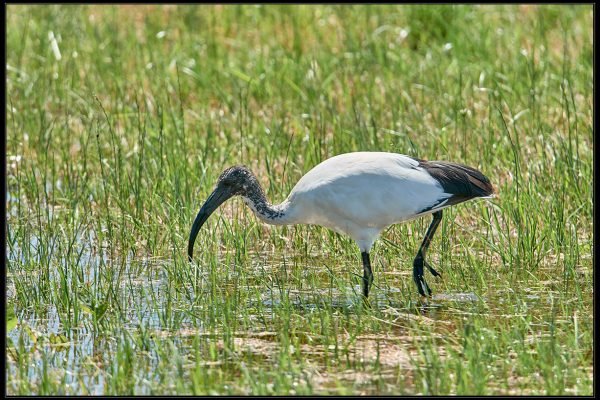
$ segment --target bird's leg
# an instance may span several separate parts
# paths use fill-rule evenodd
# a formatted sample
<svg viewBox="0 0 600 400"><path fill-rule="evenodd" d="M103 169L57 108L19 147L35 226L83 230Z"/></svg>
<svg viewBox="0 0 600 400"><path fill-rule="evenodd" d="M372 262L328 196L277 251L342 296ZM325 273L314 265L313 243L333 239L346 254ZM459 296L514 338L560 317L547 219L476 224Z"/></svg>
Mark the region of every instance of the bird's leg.
<svg viewBox="0 0 600 400"><path fill-rule="evenodd" d="M413 263L413 277L419 292L422 296L426 296L425 291L430 297L432 293L424 278L423 266L426 266L434 276L441 276L430 264L426 262L424 258L433 236L442 218L442 210L433 213L433 219L428 229L421 245Z"/></svg>
<svg viewBox="0 0 600 400"><path fill-rule="evenodd" d="M369 290L370 286L373 281L373 274L371 268L370 261L370 257L368 252L361 252L362 257L364 274L363 277L363 294L365 298L368 298Z"/></svg>

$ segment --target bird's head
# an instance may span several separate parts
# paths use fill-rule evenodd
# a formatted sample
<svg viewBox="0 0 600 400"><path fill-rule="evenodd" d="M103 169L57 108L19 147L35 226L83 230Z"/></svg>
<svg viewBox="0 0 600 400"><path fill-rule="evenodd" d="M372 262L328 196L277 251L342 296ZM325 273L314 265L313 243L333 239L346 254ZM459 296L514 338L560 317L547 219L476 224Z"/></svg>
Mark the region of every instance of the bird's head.
<svg viewBox="0 0 600 400"><path fill-rule="evenodd" d="M188 247L188 258L192 262L193 254L193 248L196 237L200 229L213 212L224 202L230 198L237 195L246 196L252 188L255 188L258 181L251 171L246 166L233 166L222 172L218 179L217 184L214 190L205 202L197 215L192 227L189 238Z"/></svg>
<svg viewBox="0 0 600 400"><path fill-rule="evenodd" d="M229 197L237 195L246 195L251 186L256 183L256 178L252 172L245 166L233 166L222 172L218 179L215 191L221 190L232 194Z"/></svg>

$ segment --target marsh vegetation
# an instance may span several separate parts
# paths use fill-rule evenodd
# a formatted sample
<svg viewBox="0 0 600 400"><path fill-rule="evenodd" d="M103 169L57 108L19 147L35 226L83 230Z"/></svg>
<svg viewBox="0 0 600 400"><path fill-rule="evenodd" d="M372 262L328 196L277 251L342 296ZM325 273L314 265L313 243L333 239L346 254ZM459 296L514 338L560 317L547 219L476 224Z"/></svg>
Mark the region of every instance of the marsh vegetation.
<svg viewBox="0 0 600 400"><path fill-rule="evenodd" d="M393 6L154 6L8 5L7 9L6 270L6 393L12 394L592 394L593 354L592 176L593 121L592 6ZM491 179L499 196L490 201L476 201L448 209L428 255L444 279L429 279L435 296L425 305L412 282L412 260L430 220L425 218L387 229L371 253L375 277L372 309L360 306L361 256L352 240L315 226L271 227L261 224L239 200L226 203L205 226L196 243L196 264L186 261L187 236L194 217L224 167L242 163L254 170L271 200L282 201L300 177L317 163L333 155L358 150L391 151L427 159L453 160L477 167Z"/></svg>

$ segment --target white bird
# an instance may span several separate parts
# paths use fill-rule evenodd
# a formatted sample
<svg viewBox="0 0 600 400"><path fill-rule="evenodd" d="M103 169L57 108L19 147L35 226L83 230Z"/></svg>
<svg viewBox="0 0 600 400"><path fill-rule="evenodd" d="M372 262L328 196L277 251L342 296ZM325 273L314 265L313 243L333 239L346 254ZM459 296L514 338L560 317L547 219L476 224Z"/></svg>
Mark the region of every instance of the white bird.
<svg viewBox="0 0 600 400"><path fill-rule="evenodd" d="M425 254L442 217L442 209L478 197L492 197L494 190L488 178L476 169L456 163L441 161L427 161L399 154L383 152L353 152L332 157L317 165L299 180L285 201L278 205L270 205L255 175L246 166L236 166L226 169L219 177L216 187L198 213L191 230L188 246L188 258L192 262L194 242L201 227L218 206L233 196L238 194L260 220L273 225L309 224L320 225L349 236L356 242L362 254L363 270L363 295L367 298L373 279L369 252L382 230L393 224L403 222L428 214L433 214L433 220L418 251L413 263L413 278L421 295L431 295L431 290L423 277L425 265L434 276L440 276L425 260Z"/></svg>

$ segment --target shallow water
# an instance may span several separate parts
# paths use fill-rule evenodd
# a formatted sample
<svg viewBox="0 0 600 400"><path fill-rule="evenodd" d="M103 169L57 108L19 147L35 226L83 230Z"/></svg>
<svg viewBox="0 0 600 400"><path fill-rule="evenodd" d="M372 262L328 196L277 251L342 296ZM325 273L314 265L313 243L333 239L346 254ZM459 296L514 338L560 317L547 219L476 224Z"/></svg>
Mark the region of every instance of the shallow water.
<svg viewBox="0 0 600 400"><path fill-rule="evenodd" d="M220 259L224 264L212 272L210 267L178 265L169 260L126 256L121 260L109 260L107 253L91 249L95 234L87 232L78 236L81 253L76 269L95 295L115 296L101 318L95 318L89 302L81 308L77 319L65 325L66 314L55 306L45 309L43 313L26 310L16 310L18 325L6 334L9 340L7 374L39 383L47 371L52 371L64 387L64 394L106 394L115 391L106 385L117 361L124 354L123 339L129 338L135 342L133 356L143 366L132 391L137 394L152 394L156 388L152 382L162 373L165 349L175 347L186 363L185 372L195 365L237 370L239 358L257 368L269 370L285 346L294 346L282 342L281 324L293 323L297 326L290 337L299 343L304 366L308 369L317 393L336 393L336 382L346 382L365 387L366 393L392 392L400 370L411 371L419 368L419 341L439 340L456 335L466 319L474 317L485 320L511 319L528 316L543 320L553 309L553 292L543 284L519 294L508 289L479 294L472 292L438 292L427 300L396 287L378 285L372 289L369 308L362 301L360 284L351 285L343 270L352 266L341 265L331 274L305 260L278 259L271 254L252 254L250 265L228 265L232 259ZM211 344L220 352L234 351L235 357L222 355L216 360L197 360L193 355L198 349L197 339L202 340L202 350ZM346 355L341 358L354 367L344 367L333 374L330 367L323 369L324 360L340 357L341 348ZM60 269L68 258L50 260L50 280L61 280ZM26 260L19 246L13 246L7 254L14 267ZM8 300L14 295L15 281L23 277L8 274ZM360 365L378 365L377 373L355 370ZM74 283L75 274L66 275L67 288ZM569 315L557 315L557 325L569 319ZM382 383L377 391L371 384L374 378ZM388 284L406 279L401 273L396 280L387 279ZM362 320L366 327L350 333ZM21 357L28 357L27 366L22 365ZM436 350L442 356L445 352L443 345ZM32 237L31 247L36 248L36 238ZM368 326L381 326L375 332ZM38 274L34 270L23 274ZM323 334L325 328L334 330Z"/></svg>

